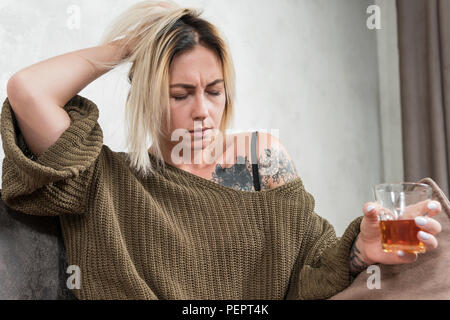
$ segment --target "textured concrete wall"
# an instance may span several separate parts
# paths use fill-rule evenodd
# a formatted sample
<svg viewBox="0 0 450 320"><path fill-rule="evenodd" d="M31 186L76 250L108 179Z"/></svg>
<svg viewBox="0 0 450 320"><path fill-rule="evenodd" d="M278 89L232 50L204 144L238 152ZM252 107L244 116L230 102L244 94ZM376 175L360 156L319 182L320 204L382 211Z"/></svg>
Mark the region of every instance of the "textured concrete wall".
<svg viewBox="0 0 450 320"><path fill-rule="evenodd" d="M296 167L306 186L316 199L316 212L329 220L340 235L351 220L362 214L362 204L372 199L370 186L383 180L383 175L379 107L379 84L376 31L366 28L367 8L374 1L356 0L245 0L209 1L179 0L180 4L204 8L204 16L219 27L230 44L237 73L237 110L234 126L235 131L263 130L279 129L279 137L294 159ZM2 0L0 7L0 96L2 103L6 96L6 81L16 71L35 62L66 52L96 45L107 24L116 16L136 1L101 0L89 1L63 1ZM100 109L100 121L105 137L104 142L114 151L126 151L122 119L128 85L125 78L128 67L124 66L107 73L79 93L94 101ZM4 158L2 149L0 159Z"/></svg>

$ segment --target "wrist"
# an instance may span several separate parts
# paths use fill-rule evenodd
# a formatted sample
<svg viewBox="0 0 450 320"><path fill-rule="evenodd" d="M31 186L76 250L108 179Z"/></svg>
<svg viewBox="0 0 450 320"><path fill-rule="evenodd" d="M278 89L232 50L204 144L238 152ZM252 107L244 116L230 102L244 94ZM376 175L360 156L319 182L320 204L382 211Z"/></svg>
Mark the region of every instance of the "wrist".
<svg viewBox="0 0 450 320"><path fill-rule="evenodd" d="M377 263L370 257L370 254L367 254L367 246L365 242L361 239L360 235L358 235L354 245L355 245L357 249L360 253L360 258L365 264L370 265Z"/></svg>
<svg viewBox="0 0 450 320"><path fill-rule="evenodd" d="M350 274L355 277L361 272L374 262L367 256L366 251L366 247L364 243L361 239L359 235L358 235L354 242L350 251L349 262L349 266Z"/></svg>
<svg viewBox="0 0 450 320"><path fill-rule="evenodd" d="M110 42L105 45L110 54L110 60L113 61L117 61L117 62L126 58L129 56L131 49L129 40L125 38L121 38L123 39L115 40Z"/></svg>

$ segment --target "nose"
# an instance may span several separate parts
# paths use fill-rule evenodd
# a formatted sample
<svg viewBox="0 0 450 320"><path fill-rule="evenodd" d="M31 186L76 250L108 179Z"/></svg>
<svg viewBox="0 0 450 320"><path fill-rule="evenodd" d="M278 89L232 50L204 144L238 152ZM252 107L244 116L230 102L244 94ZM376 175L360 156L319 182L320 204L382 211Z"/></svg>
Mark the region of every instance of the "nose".
<svg viewBox="0 0 450 320"><path fill-rule="evenodd" d="M202 93L196 95L196 97L193 108L192 113L192 117L194 121L198 120L202 121L206 118L207 118L209 114L208 113L207 103Z"/></svg>

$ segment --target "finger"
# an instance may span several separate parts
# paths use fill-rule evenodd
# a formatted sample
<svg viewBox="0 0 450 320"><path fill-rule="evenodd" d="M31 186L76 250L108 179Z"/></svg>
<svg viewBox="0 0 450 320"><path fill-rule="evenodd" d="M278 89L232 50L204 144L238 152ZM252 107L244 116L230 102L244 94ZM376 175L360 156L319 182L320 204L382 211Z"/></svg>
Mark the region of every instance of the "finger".
<svg viewBox="0 0 450 320"><path fill-rule="evenodd" d="M396 264L411 263L416 261L418 256L417 253L413 253L400 250L399 250L394 253L396 257L395 260L396 260Z"/></svg>
<svg viewBox="0 0 450 320"><path fill-rule="evenodd" d="M432 216L436 215L440 213L442 209L441 203L435 200L425 200L412 205L406 207L403 213L403 217L407 218L405 217L413 218L420 215L427 216Z"/></svg>
<svg viewBox="0 0 450 320"><path fill-rule="evenodd" d="M386 215L390 217L394 217L394 213L390 210L381 206L382 205L378 202L367 202L363 207L363 211L365 216L371 221L379 220L379 215Z"/></svg>
<svg viewBox="0 0 450 320"><path fill-rule="evenodd" d="M380 205L376 203L372 202L367 202L369 203L364 204L363 209L364 216L366 217L369 222L373 223L378 221L378 212L380 209Z"/></svg>
<svg viewBox="0 0 450 320"><path fill-rule="evenodd" d="M423 215L432 216L439 214L441 212L442 208L442 206L439 201L433 200L429 200L426 207L427 209Z"/></svg>
<svg viewBox="0 0 450 320"><path fill-rule="evenodd" d="M415 218L415 222L418 227L424 231L433 235L436 235L442 231L442 227L440 223L436 220L432 218L430 218L426 216L419 216Z"/></svg>
<svg viewBox="0 0 450 320"><path fill-rule="evenodd" d="M431 250L437 248L438 244L438 242L436 238L432 235L423 231L419 231L417 235L418 239L423 242L427 250Z"/></svg>
<svg viewBox="0 0 450 320"><path fill-rule="evenodd" d="M369 202L365 204L364 204L363 208L364 216L371 222L378 222L378 216L383 212L391 216L395 216L394 215L391 210L382 207L380 203L376 202Z"/></svg>

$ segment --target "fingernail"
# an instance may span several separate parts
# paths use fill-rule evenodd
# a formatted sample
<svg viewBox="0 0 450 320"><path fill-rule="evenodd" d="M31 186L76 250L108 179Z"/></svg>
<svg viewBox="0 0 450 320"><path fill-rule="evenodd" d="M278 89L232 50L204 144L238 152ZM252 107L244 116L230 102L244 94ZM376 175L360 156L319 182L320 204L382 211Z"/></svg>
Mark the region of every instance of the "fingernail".
<svg viewBox="0 0 450 320"><path fill-rule="evenodd" d="M405 255L405 254L402 250L398 250L397 253L397 255L401 257Z"/></svg>
<svg viewBox="0 0 450 320"><path fill-rule="evenodd" d="M367 205L366 211L369 212L370 212L375 209L375 206L373 205L369 205L368 207Z"/></svg>
<svg viewBox="0 0 450 320"><path fill-rule="evenodd" d="M439 205L436 201L433 201L429 202L427 206L429 208L427 209L434 210L438 209Z"/></svg>
<svg viewBox="0 0 450 320"><path fill-rule="evenodd" d="M422 231L419 231L419 237L424 240L428 240L430 237L431 236L427 233Z"/></svg>
<svg viewBox="0 0 450 320"><path fill-rule="evenodd" d="M418 217L415 218L415 222L419 225L421 226L425 226L427 224L427 220L423 217L418 216Z"/></svg>

